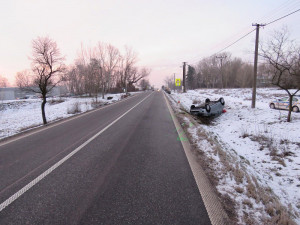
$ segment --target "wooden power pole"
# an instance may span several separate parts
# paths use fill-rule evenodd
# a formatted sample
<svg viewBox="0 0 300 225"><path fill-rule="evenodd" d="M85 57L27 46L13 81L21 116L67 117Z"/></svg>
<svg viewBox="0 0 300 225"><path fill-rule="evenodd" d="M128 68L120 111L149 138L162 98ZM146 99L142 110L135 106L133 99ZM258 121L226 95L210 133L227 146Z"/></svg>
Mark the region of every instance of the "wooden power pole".
<svg viewBox="0 0 300 225"><path fill-rule="evenodd" d="M174 94L175 92L175 87L176 89L175 80L175 72L174 74L174 83L173 81L174 89Z"/></svg>
<svg viewBox="0 0 300 225"><path fill-rule="evenodd" d="M186 63L188 62L183 62L183 84L182 82L183 87L183 91L185 94L186 90Z"/></svg>
<svg viewBox="0 0 300 225"><path fill-rule="evenodd" d="M256 40L255 47L254 64L254 69L253 86L252 99L252 103L251 108L255 108L256 98L256 91L257 75L257 67L258 55L258 51L259 35L259 30L260 26L266 26L263 24L252 24L252 26L256 26Z"/></svg>

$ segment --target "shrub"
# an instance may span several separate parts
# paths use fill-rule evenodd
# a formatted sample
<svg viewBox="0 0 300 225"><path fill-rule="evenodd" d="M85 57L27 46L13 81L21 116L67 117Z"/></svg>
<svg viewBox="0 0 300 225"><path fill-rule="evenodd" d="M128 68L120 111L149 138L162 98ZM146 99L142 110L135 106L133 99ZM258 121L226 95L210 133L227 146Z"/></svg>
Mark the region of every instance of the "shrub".
<svg viewBox="0 0 300 225"><path fill-rule="evenodd" d="M51 99L48 103L51 105L58 104L64 102L65 100L61 98L57 99Z"/></svg>
<svg viewBox="0 0 300 225"><path fill-rule="evenodd" d="M71 106L71 108L68 107L67 112L69 114L73 114L80 113L81 112L80 103L77 102L75 103Z"/></svg>

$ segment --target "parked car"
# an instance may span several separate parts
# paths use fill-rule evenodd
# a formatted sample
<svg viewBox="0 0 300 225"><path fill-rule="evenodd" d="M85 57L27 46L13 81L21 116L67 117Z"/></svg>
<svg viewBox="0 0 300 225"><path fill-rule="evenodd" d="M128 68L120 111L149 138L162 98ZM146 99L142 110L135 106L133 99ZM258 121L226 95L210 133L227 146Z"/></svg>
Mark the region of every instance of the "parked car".
<svg viewBox="0 0 300 225"><path fill-rule="evenodd" d="M215 101L210 101L210 99L206 99L204 104L196 106L194 105L193 104L190 108L190 112L192 115L208 117L212 116L216 116L220 115L223 111L225 103L224 98L220 98L219 100Z"/></svg>
<svg viewBox="0 0 300 225"><path fill-rule="evenodd" d="M289 97L285 97L280 99L279 99L270 103L269 105L271 109L281 109L288 110L289 108ZM295 112L299 112L300 106L300 97L295 97L294 95L292 103L292 111Z"/></svg>

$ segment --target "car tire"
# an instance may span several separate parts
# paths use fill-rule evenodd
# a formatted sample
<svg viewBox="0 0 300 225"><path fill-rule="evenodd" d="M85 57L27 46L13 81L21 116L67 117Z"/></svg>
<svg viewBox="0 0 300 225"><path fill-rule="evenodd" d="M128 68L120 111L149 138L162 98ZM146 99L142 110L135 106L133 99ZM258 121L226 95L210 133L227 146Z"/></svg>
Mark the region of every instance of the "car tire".
<svg viewBox="0 0 300 225"><path fill-rule="evenodd" d="M295 105L292 109L293 112L299 112L299 108L296 106Z"/></svg>
<svg viewBox="0 0 300 225"><path fill-rule="evenodd" d="M209 104L210 103L210 99L208 97L205 101L205 104Z"/></svg>
<svg viewBox="0 0 300 225"><path fill-rule="evenodd" d="M275 104L271 103L270 106L271 109L275 109Z"/></svg>
<svg viewBox="0 0 300 225"><path fill-rule="evenodd" d="M206 104L205 107L205 108L208 113L212 110L211 109L210 105Z"/></svg>
<svg viewBox="0 0 300 225"><path fill-rule="evenodd" d="M191 109L194 109L195 107L195 105L191 105Z"/></svg>
<svg viewBox="0 0 300 225"><path fill-rule="evenodd" d="M223 99L222 96L219 100L222 105L226 104L225 103L224 97Z"/></svg>

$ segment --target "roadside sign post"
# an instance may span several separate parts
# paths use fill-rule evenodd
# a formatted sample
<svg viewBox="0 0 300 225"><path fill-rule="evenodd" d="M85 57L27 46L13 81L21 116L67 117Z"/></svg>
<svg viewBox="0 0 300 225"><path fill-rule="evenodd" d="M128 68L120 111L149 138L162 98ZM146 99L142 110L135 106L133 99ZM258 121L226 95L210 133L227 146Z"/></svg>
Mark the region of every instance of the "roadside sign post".
<svg viewBox="0 0 300 225"><path fill-rule="evenodd" d="M180 78L176 79L175 80L175 86L181 86L181 82Z"/></svg>

